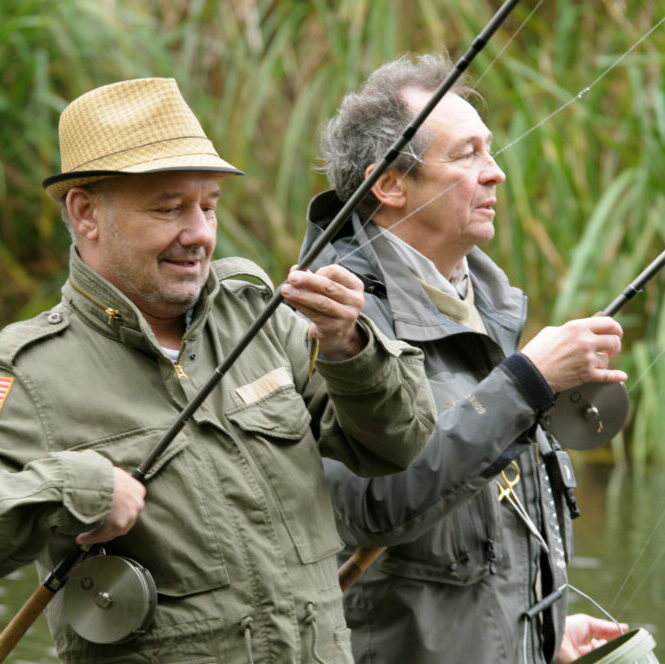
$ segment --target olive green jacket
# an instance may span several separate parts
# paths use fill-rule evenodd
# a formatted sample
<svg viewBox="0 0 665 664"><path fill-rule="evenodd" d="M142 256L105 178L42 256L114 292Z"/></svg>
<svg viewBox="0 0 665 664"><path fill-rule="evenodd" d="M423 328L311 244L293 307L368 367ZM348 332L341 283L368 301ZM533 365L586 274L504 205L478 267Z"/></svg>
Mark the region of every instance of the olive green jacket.
<svg viewBox="0 0 665 664"><path fill-rule="evenodd" d="M341 461L361 475L387 474L405 468L422 449L433 426L433 403L423 374L421 353L401 342L387 340L366 320L369 343L356 357L342 362L319 361L310 380L306 335L308 324L285 306L280 307L146 475L147 505L131 533L108 544L107 551L134 559L153 573L159 595L154 624L128 644L106 646L88 643L76 635L63 619L61 590L49 607L48 619L61 659L71 663L150 662L225 662L352 662L337 582L335 554L341 547L322 473L321 454ZM13 473L10 492L0 487L0 574L38 558L44 573L62 555L58 541L72 542L70 536L102 525L110 512L113 464L131 471L143 460L267 303L270 287L230 278L244 274L266 282L263 271L242 258L214 262L210 277L185 337L176 368L161 350L149 326L127 298L84 265L74 250L61 304L34 319L9 326L0 334L0 378L13 380L0 414L0 468Z"/></svg>

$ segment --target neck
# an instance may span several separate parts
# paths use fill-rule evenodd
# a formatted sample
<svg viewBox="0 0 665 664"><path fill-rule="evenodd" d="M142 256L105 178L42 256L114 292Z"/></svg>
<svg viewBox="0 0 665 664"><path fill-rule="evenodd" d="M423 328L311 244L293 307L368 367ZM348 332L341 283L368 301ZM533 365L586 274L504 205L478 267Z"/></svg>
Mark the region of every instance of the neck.
<svg viewBox="0 0 665 664"><path fill-rule="evenodd" d="M430 252L432 255L418 249L422 253L434 263L438 270L447 280L452 281L453 276L458 272L462 265L462 262L466 254L462 254L461 256L447 257L442 258L440 253L434 252Z"/></svg>
<svg viewBox="0 0 665 664"><path fill-rule="evenodd" d="M141 312L151 328L161 346L173 349L179 349L182 344L182 340L185 330L185 315L183 314L170 318L160 318L142 310Z"/></svg>
<svg viewBox="0 0 665 664"><path fill-rule="evenodd" d="M395 221L383 218L378 213L373 219L374 223L391 232L432 261L438 270L449 281L472 247L462 247L452 244L445 238L437 236L433 233L423 233L421 228L418 228L416 223L412 223L408 220L395 226Z"/></svg>

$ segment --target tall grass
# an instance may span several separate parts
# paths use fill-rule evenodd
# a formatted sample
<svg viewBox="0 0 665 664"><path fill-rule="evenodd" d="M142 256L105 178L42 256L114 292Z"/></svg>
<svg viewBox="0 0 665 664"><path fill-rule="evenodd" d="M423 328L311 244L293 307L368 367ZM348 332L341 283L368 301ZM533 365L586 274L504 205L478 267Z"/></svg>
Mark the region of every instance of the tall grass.
<svg viewBox="0 0 665 664"><path fill-rule="evenodd" d="M307 199L326 185L315 169L319 130L346 92L356 88L373 68L405 51L439 51L445 46L453 56L460 55L498 6L498 0L419 0L409 3L388 0L239 0L228 3L210 0L3 0L0 7L0 254L4 279L0 297L0 321L31 315L54 299L64 273L67 239L59 224L57 208L40 194L39 180L58 169L55 128L58 114L67 101L91 87L133 76L174 76L225 159L246 171L245 177L226 180L220 220L219 254L244 254L262 263L279 281L295 258L302 234ZM542 3L520 31L515 34L536 3L522 2L470 69L470 82L483 76L480 86L500 163L509 176L500 193L496 239L487 250L531 296L531 330L575 316L589 315L605 307L664 246L665 94L663 83L665 29L663 25L581 97L504 151L500 151L590 85L665 14L665 1L563 0ZM616 363L630 372L632 455L636 462L665 461L660 444L665 423L657 408L665 390L665 361L648 367L665 345L664 280L662 276L619 314L626 331L626 351Z"/></svg>

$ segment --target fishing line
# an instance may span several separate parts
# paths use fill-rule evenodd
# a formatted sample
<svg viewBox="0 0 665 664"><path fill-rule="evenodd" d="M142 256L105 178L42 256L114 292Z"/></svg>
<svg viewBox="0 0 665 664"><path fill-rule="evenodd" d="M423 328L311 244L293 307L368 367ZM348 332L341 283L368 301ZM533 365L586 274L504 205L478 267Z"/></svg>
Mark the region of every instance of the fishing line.
<svg viewBox="0 0 665 664"><path fill-rule="evenodd" d="M614 607L637 568L639 563L645 554L653 538L658 531L665 517L665 510L664 508L652 529L631 567L612 600L610 608ZM643 578L637 585L633 592L625 603L618 615L623 615L632 600L634 596L644 583L653 570L654 566L662 557L665 552L665 547L646 572ZM627 391L630 393L642 380L649 373L653 367L662 357L665 353L665 348L663 348L645 370L631 386Z"/></svg>
<svg viewBox="0 0 665 664"><path fill-rule="evenodd" d="M635 571L639 562L644 555L654 536L665 517L665 510L663 510L656 524L653 528L630 570L622 584L617 592L610 605L610 609L615 605L619 597L627 585L630 578ZM624 615L625 610L636 593L643 584L655 565L662 557L665 552L665 547L654 561L645 575L624 605L618 615Z"/></svg>
<svg viewBox="0 0 665 664"><path fill-rule="evenodd" d="M575 102L583 98L587 93L613 70L656 30L665 22L665 16L650 28L625 51L605 69L588 85L562 105L515 139L491 155L495 158L518 143ZM632 567L612 601L609 608L612 608L623 591L665 517L665 509L661 515ZM386 228L379 227L377 237L395 228L431 203L444 195L464 179L463 176L414 210ZM475 86L481 81L503 53L508 46L542 3L541 0L511 37L506 45L494 59L485 71L477 80ZM665 548L652 564L625 604L620 613L622 615L632 599L665 553ZM665 353L665 348L656 357L647 368L630 387L629 392L638 385ZM347 259L373 242L375 238L370 238L351 251L337 259L336 264ZM581 591L569 585L567 586L593 603L600 611L609 616L607 612L590 597ZM363 229L371 218L382 207L380 202L373 213L363 224ZM401 176L405 177L416 164L415 160ZM523 643L524 653L526 657L526 630Z"/></svg>
<svg viewBox="0 0 665 664"><path fill-rule="evenodd" d="M665 15L659 21L648 30L602 72L588 85L562 105L522 134L491 155L495 158L521 141L541 126L587 94L594 86L616 67L660 26L665 22ZM429 205L449 191L464 179L460 179L442 191L438 192L427 201L404 217L387 227L381 227L377 237L383 235L385 231L391 231L412 216ZM346 254L338 258L335 262L340 263L372 243L377 238L371 238L366 241ZM515 33L511 36L510 41L516 36L517 32L521 30L537 8L541 5L542 0L519 27ZM498 61L498 55L490 64L478 80L482 80L491 68ZM402 175L403 179L415 166L415 161ZM372 214L376 213L382 206L380 202ZM371 217L363 223L363 229L371 219ZM501 52L505 52L505 46Z"/></svg>
<svg viewBox="0 0 665 664"><path fill-rule="evenodd" d="M665 348L663 348L645 370L631 386L628 390L629 393L642 381L651 370L655 364L659 361L665 352Z"/></svg>
<svg viewBox="0 0 665 664"><path fill-rule="evenodd" d="M620 633L623 631L620 623L609 611L604 609L598 602L589 595L571 584L567 582L561 586L555 593L560 593L567 589L571 590L591 603L609 620L615 624ZM528 626L529 620L526 616L523 621L524 625L523 634L523 644L522 644L524 664L528 664L529 661L527 657L527 648Z"/></svg>
<svg viewBox="0 0 665 664"><path fill-rule="evenodd" d="M538 2L512 34L496 56L488 65L480 76L474 83L472 87L476 88L502 56L508 47L520 33L531 18L542 4L545 0L538 0ZM452 183L449 187L438 193L419 207L387 228L379 227L379 236L384 234L386 231L390 231L427 206L459 184L465 178L461 177L458 181ZM407 146L409 150L408 154L412 157L413 161L404 172L400 174L400 183L406 177L417 164L423 163L423 158L416 156L410 144ZM370 239L336 260L334 264L339 264L372 243L373 239ZM369 214L367 219L360 224L363 231L371 221L374 216L382 207L383 203L379 201L374 210ZM423 150L423 154L426 152L429 146L426 146ZM399 154L407 154L405 150Z"/></svg>
<svg viewBox="0 0 665 664"><path fill-rule="evenodd" d="M652 563L649 568L646 572L643 579L640 582L635 588L632 593L626 601L620 612L622 616L630 604L638 591L643 585L646 580L663 557L665 554L665 546ZM665 511L659 520L659 524L665 514Z"/></svg>
<svg viewBox="0 0 665 664"><path fill-rule="evenodd" d="M583 97L602 79L613 69L617 66L660 26L665 22L665 16L645 33L616 60L608 67L588 86L584 88L557 109L526 131L520 136L505 146L496 154L497 156L517 143L551 119L577 100Z"/></svg>
<svg viewBox="0 0 665 664"><path fill-rule="evenodd" d="M521 31L523 28L539 8L544 1L545 0L538 0L536 5L508 40L480 77L474 82L473 87L476 88L490 70L499 59Z"/></svg>

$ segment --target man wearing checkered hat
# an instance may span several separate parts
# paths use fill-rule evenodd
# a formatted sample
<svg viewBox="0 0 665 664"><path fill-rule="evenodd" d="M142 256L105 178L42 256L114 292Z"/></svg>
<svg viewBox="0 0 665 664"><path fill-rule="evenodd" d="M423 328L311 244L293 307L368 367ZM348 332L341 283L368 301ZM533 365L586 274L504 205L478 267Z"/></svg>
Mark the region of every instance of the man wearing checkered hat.
<svg viewBox="0 0 665 664"><path fill-rule="evenodd" d="M242 258L210 262L215 245L219 178L241 172L220 158L171 79L139 79L97 88L74 101L62 114L60 125L62 172L45 180L46 193L59 202L73 238L69 275L60 304L34 319L7 327L0 335L0 466L7 480L0 489L0 572L6 573L36 558L43 574L58 561L65 544L93 545L104 541L108 560L114 555L156 591L156 606L121 638L111 637L118 626L131 625L131 610L121 610L120 591L96 588L107 579L85 575L56 595L47 615L60 658L69 663L154 662L311 662L352 662L337 580L335 554L341 548L322 475L321 454L340 460L362 475L386 474L406 467L423 448L433 424L432 406L418 351L401 342L387 340L359 312L363 305L362 283L353 275L335 264L312 273L293 269L280 291L289 304L309 318L309 323L282 304L148 472L143 485L127 474L142 462L264 307L272 289L265 272ZM315 338L320 353L312 374L308 346Z"/></svg>

